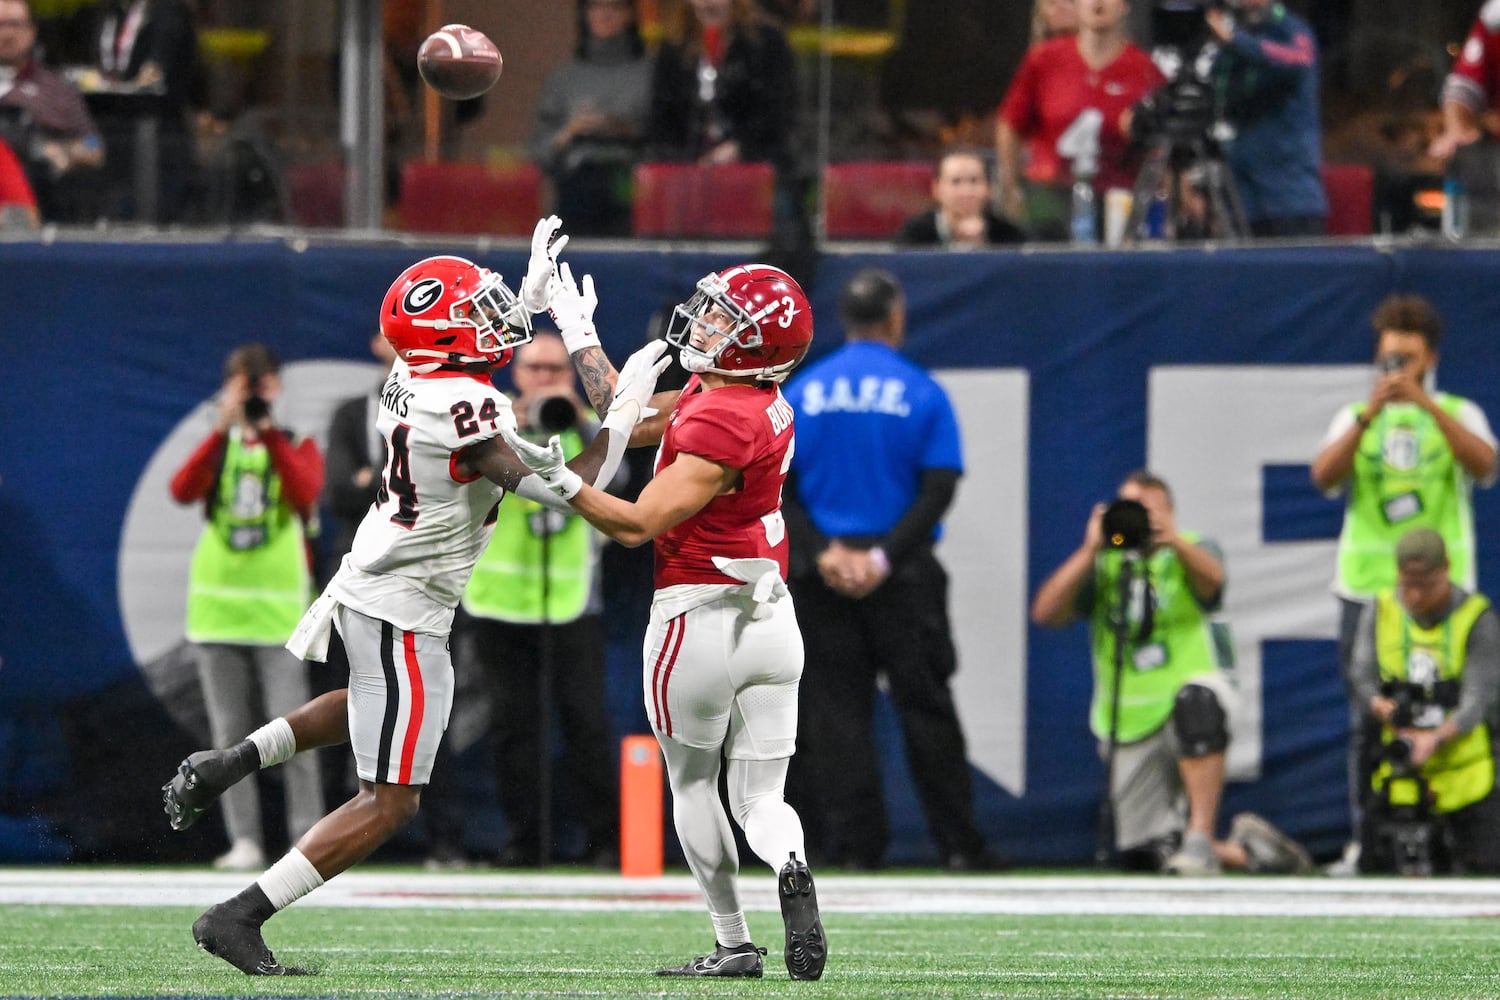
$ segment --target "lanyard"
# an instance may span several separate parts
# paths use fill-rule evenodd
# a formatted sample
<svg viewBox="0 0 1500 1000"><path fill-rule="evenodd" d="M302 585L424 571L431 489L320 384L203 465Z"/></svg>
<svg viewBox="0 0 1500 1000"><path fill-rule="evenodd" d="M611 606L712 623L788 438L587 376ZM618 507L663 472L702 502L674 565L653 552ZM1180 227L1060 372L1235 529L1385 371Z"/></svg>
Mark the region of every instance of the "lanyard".
<svg viewBox="0 0 1500 1000"><path fill-rule="evenodd" d="M145 14L145 0L136 0L126 12L122 23L117 15L110 15L104 22L100 40L100 62L105 73L112 76L123 74L129 63Z"/></svg>

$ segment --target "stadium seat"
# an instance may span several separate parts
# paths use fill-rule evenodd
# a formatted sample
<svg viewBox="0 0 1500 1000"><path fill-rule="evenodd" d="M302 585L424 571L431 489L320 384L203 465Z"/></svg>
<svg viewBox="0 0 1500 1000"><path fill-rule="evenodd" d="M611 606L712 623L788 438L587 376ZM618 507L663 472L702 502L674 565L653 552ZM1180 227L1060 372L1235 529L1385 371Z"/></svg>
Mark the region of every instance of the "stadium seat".
<svg viewBox="0 0 1500 1000"><path fill-rule="evenodd" d="M745 163L702 166L688 163L650 162L637 165L634 176L633 232L640 237L765 238L771 231L774 170L768 163Z"/></svg>
<svg viewBox="0 0 1500 1000"><path fill-rule="evenodd" d="M933 167L930 162L872 162L831 163L824 173L824 191L826 208L825 231L829 239L891 239L906 219L932 206Z"/></svg>
<svg viewBox="0 0 1500 1000"><path fill-rule="evenodd" d="M320 162L290 165L285 174L287 204L291 224L313 228L341 228L345 222L344 190L345 186L344 166L338 162Z"/></svg>
<svg viewBox="0 0 1500 1000"><path fill-rule="evenodd" d="M1328 234L1332 236L1368 235L1373 232L1374 193L1374 172L1371 167L1361 164L1323 164L1322 174L1329 206Z"/></svg>
<svg viewBox="0 0 1500 1000"><path fill-rule="evenodd" d="M402 170L399 211L401 228L413 232L525 236L531 233L541 213L542 181L539 169L529 162L495 166L478 163L432 163L419 161L407 163Z"/></svg>

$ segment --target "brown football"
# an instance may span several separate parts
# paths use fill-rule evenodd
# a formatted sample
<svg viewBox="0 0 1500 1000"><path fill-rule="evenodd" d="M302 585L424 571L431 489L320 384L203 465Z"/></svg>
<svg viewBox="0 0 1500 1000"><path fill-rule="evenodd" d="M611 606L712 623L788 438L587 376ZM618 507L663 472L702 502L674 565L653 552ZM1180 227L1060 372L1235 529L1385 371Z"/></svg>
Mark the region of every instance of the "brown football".
<svg viewBox="0 0 1500 1000"><path fill-rule="evenodd" d="M417 60L419 72L424 81L443 97L453 100L470 99L483 94L497 81L502 69L502 59L496 45L482 32L462 24L450 24L439 29L425 39L419 49Z"/></svg>

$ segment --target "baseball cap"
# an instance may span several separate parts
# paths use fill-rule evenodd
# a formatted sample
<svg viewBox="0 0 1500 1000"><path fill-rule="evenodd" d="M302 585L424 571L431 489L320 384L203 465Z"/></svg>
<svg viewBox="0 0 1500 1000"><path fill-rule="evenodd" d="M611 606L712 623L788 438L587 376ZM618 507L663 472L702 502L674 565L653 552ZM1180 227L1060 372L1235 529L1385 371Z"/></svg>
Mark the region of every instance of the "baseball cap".
<svg viewBox="0 0 1500 1000"><path fill-rule="evenodd" d="M1395 552L1398 566L1405 567L1408 562L1417 562L1422 568L1430 571L1445 566L1447 561L1445 544L1442 538L1435 530L1425 527L1418 527L1410 530L1399 540Z"/></svg>

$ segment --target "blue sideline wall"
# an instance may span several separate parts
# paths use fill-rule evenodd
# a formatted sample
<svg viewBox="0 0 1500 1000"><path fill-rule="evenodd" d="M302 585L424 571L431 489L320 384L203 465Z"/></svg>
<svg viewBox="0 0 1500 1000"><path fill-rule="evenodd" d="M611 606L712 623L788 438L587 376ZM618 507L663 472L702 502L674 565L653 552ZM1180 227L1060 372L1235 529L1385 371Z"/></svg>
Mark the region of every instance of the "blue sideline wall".
<svg viewBox="0 0 1500 1000"><path fill-rule="evenodd" d="M874 263L896 272L910 292L909 356L941 373L961 408L969 467L942 549L953 574L962 663L956 682L978 778L980 819L1000 850L1020 862L1081 862L1090 857L1102 770L1084 723L1090 680L1082 628L1050 633L1025 624L1025 602L1040 580L1078 544L1089 508L1132 469L1150 463L1177 487L1180 523L1219 538L1229 559L1229 605L1245 702L1236 718L1235 774L1224 814L1252 807L1326 854L1342 841L1346 819L1342 755L1346 717L1333 659L1333 600L1327 591L1339 506L1312 491L1305 469L1336 406L1365 392L1371 343L1366 318L1384 293L1413 289L1431 297L1448 320L1440 383L1500 416L1495 330L1500 329L1500 253L1446 248L1184 250L1133 253L838 254L822 257L809 290L818 319L815 355L838 345L837 291L857 268ZM335 398L364 390L375 376L366 347L387 282L422 252L400 247L309 246L274 240L210 245L0 244L0 720L0 859L171 855L154 799L173 762L204 737L180 630L181 584L199 515L165 500L165 480L205 430L226 352L251 339L272 343L288 362L288 400L277 412L299 429L319 431ZM573 271L596 275L601 335L616 361L643 340L655 309L685 296L702 273L736 262L729 252L573 250ZM617 732L644 731L637 668L646 574L616 552L610 598L612 711ZM896 862L932 859L888 707L881 718ZM1481 583L1498 579L1495 490L1478 495ZM524 250L450 246L515 279L524 268ZM80 807L76 780L107 767L112 807ZM454 739L472 743L484 723L455 720Z"/></svg>

